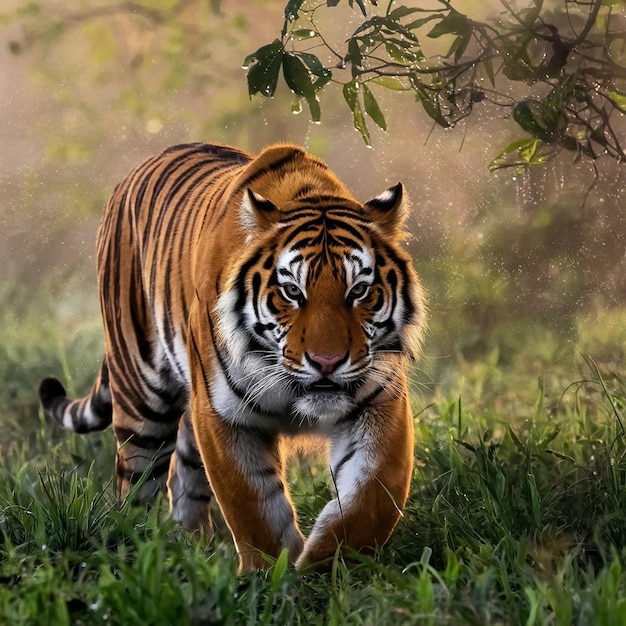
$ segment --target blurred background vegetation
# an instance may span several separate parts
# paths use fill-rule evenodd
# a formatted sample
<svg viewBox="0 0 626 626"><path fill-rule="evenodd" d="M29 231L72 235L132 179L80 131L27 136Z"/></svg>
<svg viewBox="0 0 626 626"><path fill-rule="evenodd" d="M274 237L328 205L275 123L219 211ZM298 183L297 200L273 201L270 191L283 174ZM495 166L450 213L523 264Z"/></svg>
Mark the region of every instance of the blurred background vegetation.
<svg viewBox="0 0 626 626"><path fill-rule="evenodd" d="M2 206L0 213L0 404L5 427L0 435L0 447L27 436L37 412L36 384L44 374L61 374L74 394L86 391L99 363L102 346L94 263L95 236L103 205L115 184L133 165L170 144L199 140L228 143L255 152L271 141L293 141L325 159L362 201L400 180L404 182L412 200L410 249L430 295L431 326L416 379L417 409L442 396L471 398L476 409L496 408L513 421L524 418L523 406L536 400L536 379L541 375L548 400L556 403L568 383L589 375L587 356L593 356L605 376L623 377L626 348L626 268L625 165L614 158L600 156L592 163L564 150L540 167L488 169L495 155L520 136L511 123L512 108L496 109L474 101L471 116L456 120L453 130L433 121L432 111L416 105L415 94L377 89L375 98L385 114L387 132L370 123L371 149L355 129L341 89L320 91L321 123L314 123L287 88L277 89L272 99L248 97L244 59L278 36L284 20L285 0L20 1L6 0L0 13L0 124ZM317 16L319 27L342 42L363 22L358 7L345 2ZM458 1L450 3L477 21L495 19L509 6L539 6L534 2ZM624 3L606 2L619 18L624 19ZM623 138L626 126L619 110L613 119Z"/></svg>

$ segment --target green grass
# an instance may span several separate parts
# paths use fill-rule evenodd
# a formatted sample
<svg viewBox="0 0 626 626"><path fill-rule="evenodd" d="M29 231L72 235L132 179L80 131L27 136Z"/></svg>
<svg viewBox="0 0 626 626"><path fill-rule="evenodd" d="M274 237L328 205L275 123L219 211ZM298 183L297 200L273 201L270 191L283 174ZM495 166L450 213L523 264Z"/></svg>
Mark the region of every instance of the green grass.
<svg viewBox="0 0 626 626"><path fill-rule="evenodd" d="M622 376L626 333L606 331L610 321L615 329L626 328L624 313L607 312L594 328L581 322L576 345L564 343L550 331L520 334L522 341L493 342L473 359L460 351L447 360L427 359L423 364L429 371L416 373L417 463L410 502L391 542L374 558L337 559L329 574L298 575L280 558L270 571L238 576L230 535L221 525L213 541L189 537L168 521L165 499L150 507L114 500L112 484L114 448L111 432L82 437L62 432L44 420L37 408L34 391L41 364L19 373L15 395L21 402L7 406L0 475L0 624L373 624L590 624L626 624L626 388ZM93 351L98 331L83 332L59 348L55 340L28 349L19 333L3 347L2 363L7 381L17 368L12 355L27 364L46 357L62 370L80 372L86 352ZM306 528L329 494L321 470L314 468L294 476L293 493ZM88 384L88 376L74 384L78 390Z"/></svg>

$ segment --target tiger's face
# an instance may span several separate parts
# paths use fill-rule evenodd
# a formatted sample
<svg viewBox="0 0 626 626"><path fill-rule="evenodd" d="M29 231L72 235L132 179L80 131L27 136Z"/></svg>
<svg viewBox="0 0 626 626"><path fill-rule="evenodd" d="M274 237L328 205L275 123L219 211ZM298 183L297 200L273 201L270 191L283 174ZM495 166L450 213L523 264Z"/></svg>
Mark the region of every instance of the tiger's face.
<svg viewBox="0 0 626 626"><path fill-rule="evenodd" d="M251 248L250 253L235 270L227 290L220 298L217 308L220 335L232 378L254 380L252 402L265 410L286 412L299 423L332 422L346 415L368 396L393 383L398 358L415 357L424 314L424 306L419 285L407 254L401 250L392 233L398 224L389 225L389 211L401 203L402 187L397 185L367 206L348 202L323 207L307 206L284 212L277 212L263 199L250 193L248 197L249 209L259 212L272 224ZM388 220L380 220L379 212Z"/></svg>
<svg viewBox="0 0 626 626"><path fill-rule="evenodd" d="M282 251L278 258L275 271L267 290L267 314L275 314L276 326L272 330L270 341L274 344L281 365L288 374L299 392L295 405L297 413L307 417L345 413L353 406L356 393L369 379L380 378L381 371L375 371L371 364L376 351L388 336L394 322L390 310L382 304L386 301L380 269L376 267L373 250L361 246L357 248L340 245L334 250L292 248Z"/></svg>

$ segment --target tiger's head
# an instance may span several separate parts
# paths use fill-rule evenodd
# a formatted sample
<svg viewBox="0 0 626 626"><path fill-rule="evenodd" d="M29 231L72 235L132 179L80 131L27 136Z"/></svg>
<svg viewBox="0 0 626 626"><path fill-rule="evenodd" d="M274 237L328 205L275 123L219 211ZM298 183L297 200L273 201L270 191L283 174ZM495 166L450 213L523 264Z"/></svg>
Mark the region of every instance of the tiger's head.
<svg viewBox="0 0 626 626"><path fill-rule="evenodd" d="M346 415L361 402L385 388L393 390L399 367L418 355L425 322L426 307L424 295L409 255L402 249L407 206L402 185L398 184L364 205L353 199L330 173L315 172L316 183L301 181L297 191L275 191L276 182L247 187L240 196L240 220L248 242L217 302L217 333L232 380L243 381L248 399L266 410L285 411L301 422L332 422ZM319 178L326 182L320 187Z"/></svg>

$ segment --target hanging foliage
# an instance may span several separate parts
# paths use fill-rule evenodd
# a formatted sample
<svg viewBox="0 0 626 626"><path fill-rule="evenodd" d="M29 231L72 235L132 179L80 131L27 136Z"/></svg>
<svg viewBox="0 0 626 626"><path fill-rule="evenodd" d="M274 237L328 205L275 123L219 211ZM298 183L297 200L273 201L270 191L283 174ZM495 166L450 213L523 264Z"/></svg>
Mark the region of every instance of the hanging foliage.
<svg viewBox="0 0 626 626"><path fill-rule="evenodd" d="M355 126L367 144L371 144L369 121L386 130L386 120L375 94L385 89L412 94L437 126L450 128L469 117L477 106L493 105L516 124L521 134L501 150L491 163L490 168L538 166L564 150L593 162L605 155L620 162L626 161L624 130L626 107L626 23L624 0L569 0L565 2L531 0L525 8L515 8L506 0L500 0L499 9L488 19L473 19L463 8L471 3L434 0L429 8L400 5L391 1L385 7L348 0L352 8L356 4L362 16L361 24L339 43L334 45L320 26L320 14L335 7L340 0L329 0L324 4L292 0L287 3L280 38L247 57L249 94L270 97L276 90L281 66L286 83L296 97L307 100L313 121L320 120L321 110L318 95L323 89L339 84ZM422 41L440 44L437 54L426 53Z"/></svg>

